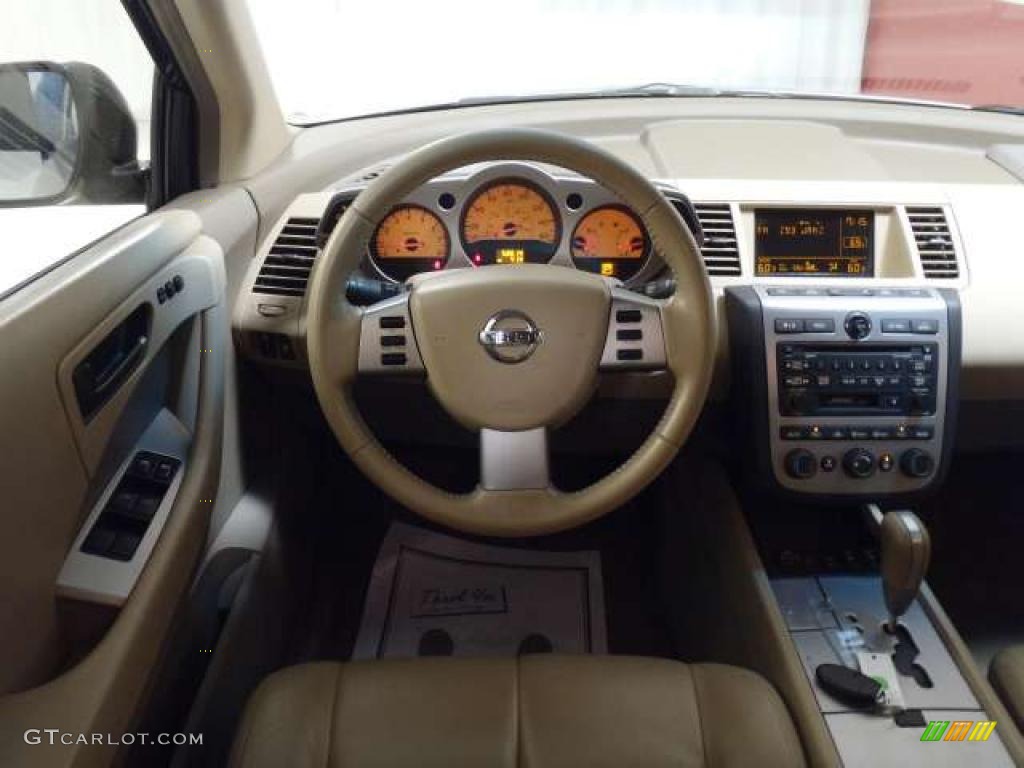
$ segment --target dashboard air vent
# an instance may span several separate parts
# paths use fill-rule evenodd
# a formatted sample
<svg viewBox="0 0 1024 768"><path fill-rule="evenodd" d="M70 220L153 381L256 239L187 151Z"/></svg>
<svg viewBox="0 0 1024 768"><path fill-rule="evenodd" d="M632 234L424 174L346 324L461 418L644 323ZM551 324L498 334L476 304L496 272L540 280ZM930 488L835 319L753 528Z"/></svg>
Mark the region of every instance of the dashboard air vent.
<svg viewBox="0 0 1024 768"><path fill-rule="evenodd" d="M930 278L950 279L958 277L959 273L953 240L944 211L939 207L907 207L906 210L924 276Z"/></svg>
<svg viewBox="0 0 1024 768"><path fill-rule="evenodd" d="M319 219L315 218L293 217L288 220L278 235L263 263L252 290L257 293L299 297L304 296L308 279L318 250L316 239Z"/></svg>
<svg viewBox="0 0 1024 768"><path fill-rule="evenodd" d="M694 206L703 232L704 238L701 250L708 275L717 276L739 276L742 272L735 228L730 205L726 203L695 203Z"/></svg>

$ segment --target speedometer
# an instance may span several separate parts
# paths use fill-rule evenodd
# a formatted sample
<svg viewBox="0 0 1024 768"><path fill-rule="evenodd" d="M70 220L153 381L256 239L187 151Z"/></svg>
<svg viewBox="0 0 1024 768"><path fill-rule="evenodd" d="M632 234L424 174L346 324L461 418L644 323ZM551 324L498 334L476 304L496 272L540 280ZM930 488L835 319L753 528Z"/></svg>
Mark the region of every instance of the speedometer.
<svg viewBox="0 0 1024 768"><path fill-rule="evenodd" d="M476 265L536 263L547 263L554 255L561 237L561 223L553 203L543 190L528 181L504 179L485 185L468 202L462 218L461 235L464 248L471 262Z"/></svg>
<svg viewBox="0 0 1024 768"><path fill-rule="evenodd" d="M418 205L406 204L395 208L379 223L371 242L371 256L376 267L386 276L401 282L416 273L442 269L448 260L450 249L448 233L443 223L434 213Z"/></svg>
<svg viewBox="0 0 1024 768"><path fill-rule="evenodd" d="M649 248L649 240L646 232L637 216L625 206L607 205L590 211L578 223L571 240L571 255L576 266L580 269L623 280L627 280L637 274L645 263Z"/></svg>

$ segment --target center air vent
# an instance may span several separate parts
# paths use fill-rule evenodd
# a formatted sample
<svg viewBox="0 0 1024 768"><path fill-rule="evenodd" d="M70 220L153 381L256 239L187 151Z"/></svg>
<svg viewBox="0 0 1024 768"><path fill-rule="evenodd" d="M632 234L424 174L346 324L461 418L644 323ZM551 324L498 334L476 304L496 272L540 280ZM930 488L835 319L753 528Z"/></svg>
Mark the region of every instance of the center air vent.
<svg viewBox="0 0 1024 768"><path fill-rule="evenodd" d="M694 207L703 231L704 241L701 247L703 258L708 275L717 276L739 276L742 272L735 228L730 205L726 203L695 203Z"/></svg>
<svg viewBox="0 0 1024 768"><path fill-rule="evenodd" d="M304 296L308 279L318 250L316 240L319 218L294 217L289 219L281 230L264 261L254 285L253 292L258 293L299 297Z"/></svg>
<svg viewBox="0 0 1024 768"><path fill-rule="evenodd" d="M907 207L906 211L924 276L930 278L950 279L958 277L959 272L953 240L944 211L939 207Z"/></svg>

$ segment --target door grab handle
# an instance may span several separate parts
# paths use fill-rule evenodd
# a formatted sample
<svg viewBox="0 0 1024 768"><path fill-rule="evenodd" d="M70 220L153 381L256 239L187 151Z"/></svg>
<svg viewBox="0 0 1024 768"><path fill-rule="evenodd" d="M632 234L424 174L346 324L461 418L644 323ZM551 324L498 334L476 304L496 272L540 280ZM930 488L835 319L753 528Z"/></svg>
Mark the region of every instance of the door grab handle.
<svg viewBox="0 0 1024 768"><path fill-rule="evenodd" d="M102 377L97 378L93 387L93 394L101 397L111 385L121 380L124 373L135 365L144 354L148 343L148 337L144 335L138 338L133 349L124 355L120 361L109 372L105 371Z"/></svg>

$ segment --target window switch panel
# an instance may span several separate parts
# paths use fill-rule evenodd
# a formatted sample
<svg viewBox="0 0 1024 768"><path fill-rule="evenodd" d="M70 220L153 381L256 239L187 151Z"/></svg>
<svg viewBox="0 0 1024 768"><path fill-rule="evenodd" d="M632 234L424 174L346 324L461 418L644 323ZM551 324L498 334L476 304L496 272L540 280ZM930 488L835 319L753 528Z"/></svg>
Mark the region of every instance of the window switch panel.
<svg viewBox="0 0 1024 768"><path fill-rule="evenodd" d="M81 546L81 551L88 554L124 561L131 561L181 464L179 459L140 450L134 457Z"/></svg>

